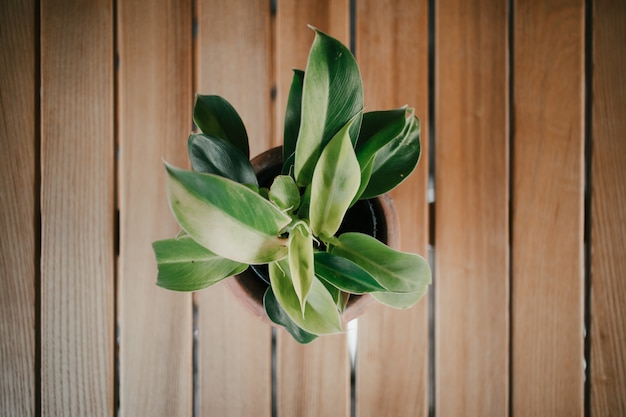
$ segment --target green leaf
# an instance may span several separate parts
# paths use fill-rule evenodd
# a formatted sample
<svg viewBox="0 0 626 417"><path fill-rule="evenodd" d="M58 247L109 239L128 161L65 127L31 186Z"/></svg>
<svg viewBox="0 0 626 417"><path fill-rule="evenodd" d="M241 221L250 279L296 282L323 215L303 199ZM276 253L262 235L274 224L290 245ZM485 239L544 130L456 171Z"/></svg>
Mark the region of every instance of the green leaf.
<svg viewBox="0 0 626 417"><path fill-rule="evenodd" d="M304 221L299 221L294 226L289 235L289 252L288 257L293 285L301 306L303 317L305 312L306 302L315 275L314 271L313 248L313 241L311 233L308 227Z"/></svg>
<svg viewBox="0 0 626 417"><path fill-rule="evenodd" d="M292 177L287 175L280 175L275 178L271 186L268 197L278 208L284 211L292 212L298 208L300 204L300 197L299 190Z"/></svg>
<svg viewBox="0 0 626 417"><path fill-rule="evenodd" d="M310 51L304 78L302 98L302 115L299 134L296 145L295 160L295 178L299 186L305 186L310 183L316 163L322 151L331 139L351 120L357 116L352 131L352 143L355 144L360 123L360 113L363 109L363 91L360 73L355 59L348 49L337 40L314 28L316 36Z"/></svg>
<svg viewBox="0 0 626 417"><path fill-rule="evenodd" d="M319 252L314 254L315 268L315 273L317 277L332 284L334 286L346 292L357 294L385 291L386 289L381 285L365 270L353 262L343 257L325 252Z"/></svg>
<svg viewBox="0 0 626 417"><path fill-rule="evenodd" d="M414 170L419 160L421 150L420 147L420 123L418 117L412 116L410 124L405 134L398 137L379 150L376 154L369 182L365 190L360 198L365 199L372 198L390 191L406 179Z"/></svg>
<svg viewBox="0 0 626 417"><path fill-rule="evenodd" d="M358 140L355 149L361 170L361 184L355 200L356 200L365 189L369 181L374 160L377 151L388 143L402 134L409 119L406 117L407 111L406 107L398 109L385 111L374 111L363 114L363 120Z"/></svg>
<svg viewBox="0 0 626 417"><path fill-rule="evenodd" d="M289 263L285 260L269 263L269 268L271 285L277 300L289 318L305 331L318 335L342 332L340 316L334 301L326 288L317 278L313 279L311 287L306 302L305 310L303 315L299 300L294 288L289 269Z"/></svg>
<svg viewBox="0 0 626 417"><path fill-rule="evenodd" d="M188 140L188 151L192 167L195 171L214 174L224 177L243 184L249 184L258 187L258 183L256 175L250 162L242 152L225 140L218 137L204 134L191 134Z"/></svg>
<svg viewBox="0 0 626 417"><path fill-rule="evenodd" d="M196 291L212 285L226 278L243 272L249 266L218 256L197 243L189 237L182 237L177 239L166 239L153 242L153 247L157 262L158 270L157 285L170 290L181 291Z"/></svg>
<svg viewBox="0 0 626 417"><path fill-rule="evenodd" d="M166 164L168 176L168 196L171 210L179 224L196 242L213 252L225 258L248 264L259 264L281 259L287 256L286 240L279 237L280 233L291 221L290 217L282 213L276 206L245 186L228 179L215 175L182 170Z"/></svg>
<svg viewBox="0 0 626 417"><path fill-rule="evenodd" d="M288 97L284 123L284 133L283 156L284 163L283 170L288 172L294 161L289 159L295 152L297 139L301 121L302 94L304 78L304 71L295 69Z"/></svg>
<svg viewBox="0 0 626 417"><path fill-rule="evenodd" d="M264 296L264 306L267 314L271 321L284 327L298 343L305 344L309 343L318 337L317 335L307 332L302 329L294 322L293 322L280 306L273 292L271 287L268 287Z"/></svg>
<svg viewBox="0 0 626 417"><path fill-rule="evenodd" d="M407 293L425 291L431 280L431 272L427 261L417 254L402 252L394 250L372 237L361 233L344 233L337 238L332 250L333 254L345 257L358 265L365 270L380 284L390 292Z"/></svg>
<svg viewBox="0 0 626 417"><path fill-rule="evenodd" d="M208 135L220 137L233 145L243 153L249 159L249 149L248 138L245 127L240 117L232 105L223 98L216 95L197 95L195 104L193 117L196 124L202 132Z"/></svg>
<svg viewBox="0 0 626 417"><path fill-rule="evenodd" d="M408 308L412 306L420 300L425 294L427 290L427 287L424 287L423 291L410 293L402 293L380 292L370 293L374 298L381 303L396 309L404 309Z"/></svg>
<svg viewBox="0 0 626 417"><path fill-rule="evenodd" d="M340 226L344 216L359 188L360 182L360 169L348 132L354 119L343 127L324 149L315 168L311 190L311 198L310 217L313 233L317 236L333 237Z"/></svg>

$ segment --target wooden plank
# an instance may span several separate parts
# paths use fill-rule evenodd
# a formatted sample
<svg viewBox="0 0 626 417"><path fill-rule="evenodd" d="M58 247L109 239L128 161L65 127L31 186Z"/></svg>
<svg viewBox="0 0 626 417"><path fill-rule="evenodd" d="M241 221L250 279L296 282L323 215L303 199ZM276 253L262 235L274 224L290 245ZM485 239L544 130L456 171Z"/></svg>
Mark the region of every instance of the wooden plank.
<svg viewBox="0 0 626 417"><path fill-rule="evenodd" d="M624 73L626 62L626 2L601 0L593 2L593 62L592 151L591 264L591 409L594 416L626 416L626 310L626 252L623 245L626 240L626 186L624 179L626 168L626 80Z"/></svg>
<svg viewBox="0 0 626 417"><path fill-rule="evenodd" d="M193 100L192 88L192 3L169 0L153 0L149 2L122 2L118 3L119 87L119 176L120 252L118 288L118 308L120 342L119 355L119 395L121 416L190 416L192 412L192 307L190 294L171 292L155 286L156 266L151 245L152 241L175 236L179 230L168 208L163 160L181 167L188 167L186 139L191 129Z"/></svg>
<svg viewBox="0 0 626 417"><path fill-rule="evenodd" d="M41 210L41 410L43 416L113 416L114 278L114 218L113 15L112 1L89 2L58 0L41 3Z"/></svg>
<svg viewBox="0 0 626 417"><path fill-rule="evenodd" d="M400 250L421 253L427 258L428 225L427 194L428 168L428 24L427 0L381 1L366 0L357 2L356 54L363 77L366 110L392 109L405 105L414 106L421 123L422 156L417 169L408 180L391 193L400 222ZM366 314L359 319L356 376L356 408L358 416L426 416L428 412L428 302L427 297L409 310L401 311L373 303Z"/></svg>
<svg viewBox="0 0 626 417"><path fill-rule="evenodd" d="M583 416L583 328L584 270L583 266L584 166L584 0L564 0L548 2L538 1L514 2L513 113L514 127L512 205L512 409L515 416L556 415Z"/></svg>
<svg viewBox="0 0 626 417"><path fill-rule="evenodd" d="M349 354L345 334L320 337L310 344L301 345L294 341L282 328L278 333L277 354L277 384L278 416L299 416L304 417L327 416L350 416L350 388L349 381L350 375Z"/></svg>
<svg viewBox="0 0 626 417"><path fill-rule="evenodd" d="M438 416L471 416L504 415L508 414L509 348L509 268L508 244L509 234L508 196L509 192L508 141L508 54L507 47L508 31L506 2L488 0L473 2L447 0L438 3L435 12L435 132L436 136L435 187L436 191L435 226L436 290L435 294L436 372L436 412Z"/></svg>
<svg viewBox="0 0 626 417"><path fill-rule="evenodd" d="M277 333L277 408L279 416L348 416L350 412L350 367L347 340L345 334L319 338L307 346L298 345L287 332L281 329ZM292 68L305 69L309 50L314 38L313 32L306 27L308 23L349 45L349 1L277 1L276 20L276 46L275 44L277 90L276 113L276 132L282 142L284 113L292 76Z"/></svg>
<svg viewBox="0 0 626 417"><path fill-rule="evenodd" d="M38 54L36 39L36 25L35 2L15 0L0 3L0 127L0 205L2 212L0 219L0 281L3 289L0 293L0 362L3 368L0 378L0 414L7 417L34 416L36 411L35 346L36 335L35 320L35 287L37 278L39 233L38 226L38 173L37 76Z"/></svg>
<svg viewBox="0 0 626 417"><path fill-rule="evenodd" d="M205 0L197 2L198 29L197 50L197 92L201 94L218 94L227 99L239 113L246 127L250 140L251 156L257 155L271 146L270 132L272 121L271 99L270 24L270 4L264 1L228 0ZM197 293L198 317L199 411L201 415L231 416L236 417L248 415L271 416L271 334L270 327L253 316L242 308L231 293L221 285Z"/></svg>

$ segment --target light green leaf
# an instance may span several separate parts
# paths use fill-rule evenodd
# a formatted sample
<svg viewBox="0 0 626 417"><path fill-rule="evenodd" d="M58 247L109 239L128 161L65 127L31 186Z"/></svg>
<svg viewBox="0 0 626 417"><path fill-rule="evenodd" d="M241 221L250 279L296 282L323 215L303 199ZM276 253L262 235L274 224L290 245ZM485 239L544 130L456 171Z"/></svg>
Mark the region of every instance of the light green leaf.
<svg viewBox="0 0 626 417"><path fill-rule="evenodd" d="M153 247L157 262L158 270L157 285L170 290L181 291L196 291L212 285L226 278L243 272L249 266L218 256L197 243L188 236L175 239L166 239L153 242Z"/></svg>
<svg viewBox="0 0 626 417"><path fill-rule="evenodd" d="M191 134L188 140L188 152L192 167L195 171L214 174L224 177L243 184L248 184L258 187L258 183L256 175L250 162L241 151L225 140L218 137L204 134Z"/></svg>
<svg viewBox="0 0 626 417"><path fill-rule="evenodd" d="M337 238L332 250L333 254L345 257L358 265L365 270L388 291L402 293L423 292L431 280L431 272L427 261L417 254L401 252L390 248L381 242L370 236L360 233L344 233Z"/></svg>
<svg viewBox="0 0 626 417"><path fill-rule="evenodd" d="M359 188L360 182L360 169L348 132L354 119L342 128L326 147L322 153L315 168L311 190L311 198L310 217L313 233L317 236L331 237L336 233L340 226L344 216Z"/></svg>
<svg viewBox="0 0 626 417"><path fill-rule="evenodd" d="M305 344L309 343L318 337L317 335L307 332L302 329L294 322L288 316L281 307L274 294L271 287L268 287L264 296L264 305L266 313L272 322L284 327L298 343Z"/></svg>
<svg viewBox="0 0 626 417"><path fill-rule="evenodd" d="M299 190L292 177L287 175L278 175L274 180L269 191L268 197L278 208L284 211L292 212L298 208L300 204L300 197Z"/></svg>
<svg viewBox="0 0 626 417"><path fill-rule="evenodd" d="M220 137L233 145L243 153L249 159L249 148L247 132L243 123L240 117L232 105L223 98L215 95L197 95L193 118L196 124L202 132L208 135Z"/></svg>
<svg viewBox="0 0 626 417"><path fill-rule="evenodd" d="M404 181L413 171L418 163L421 151L420 144L420 123L418 117L412 116L410 119L411 122L405 132L380 149L376 154L369 182L366 188L360 198L365 199L372 198L385 193L391 190Z"/></svg>
<svg viewBox="0 0 626 417"><path fill-rule="evenodd" d="M325 252L319 252L314 254L315 268L315 273L317 277L344 291L354 294L364 294L364 293L385 291L386 289L381 285L365 270L353 262L343 257Z"/></svg>
<svg viewBox="0 0 626 417"><path fill-rule="evenodd" d="M166 164L168 176L168 196L171 210L179 224L195 241L211 251L225 258L248 264L259 264L281 259L287 256L286 240L279 237L281 232L291 221L290 217L284 214L270 202L243 185L219 176L182 170Z"/></svg>
<svg viewBox="0 0 626 417"><path fill-rule="evenodd" d="M352 129L352 143L356 143L363 105L363 91L360 73L356 61L350 51L338 41L314 28L316 36L310 51L304 78L302 98L302 115L299 134L296 145L295 160L295 178L299 186L305 186L310 183L316 163L322 151L331 139L351 120L356 117L356 121Z"/></svg>
<svg viewBox="0 0 626 417"><path fill-rule="evenodd" d="M317 335L337 333L342 332L340 316L334 301L325 287L316 277L313 281L307 298L304 315L302 314L302 310L290 276L289 263L285 260L269 263L269 268L271 285L277 300L284 311L295 324L306 331Z"/></svg>
<svg viewBox="0 0 626 417"><path fill-rule="evenodd" d="M289 252L288 257L290 270L294 288L302 309L302 315L304 316L306 305L306 300L310 290L314 277L313 242L312 236L308 227L304 221L299 221L294 226L290 233L289 240Z"/></svg>
<svg viewBox="0 0 626 417"><path fill-rule="evenodd" d="M427 290L427 287L424 287L423 291L410 293L402 293L380 292L375 292L371 294L375 299L381 303L396 309L404 309L408 308L412 306L420 300L425 294Z"/></svg>
<svg viewBox="0 0 626 417"><path fill-rule="evenodd" d="M302 93L304 78L304 71L295 69L288 97L284 123L283 158L284 163L282 172L289 172L290 168L294 162L296 143L300 127L301 119Z"/></svg>

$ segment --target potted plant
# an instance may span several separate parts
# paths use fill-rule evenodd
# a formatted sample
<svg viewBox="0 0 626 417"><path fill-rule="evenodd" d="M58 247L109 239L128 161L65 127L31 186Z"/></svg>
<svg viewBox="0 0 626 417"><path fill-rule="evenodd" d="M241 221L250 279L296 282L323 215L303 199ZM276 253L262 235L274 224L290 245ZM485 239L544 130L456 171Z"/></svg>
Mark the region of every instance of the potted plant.
<svg viewBox="0 0 626 417"><path fill-rule="evenodd" d="M342 314L351 297L368 294L381 303L397 308L406 308L416 303L425 293L431 278L429 264L420 255L394 250L370 234L343 230L346 214L363 201L370 201L396 187L414 170L420 155L420 123L411 108L364 112L362 83L357 63L348 49L337 40L312 27L316 33L305 71L295 70L287 104L282 152L282 166L261 182L250 161L247 132L235 109L222 97L198 95L194 109L194 120L201 132L190 134L188 149L193 172L166 165L169 207L182 229L178 237L153 242L158 268L157 285L175 291L196 291L248 270L254 270L258 280L265 279L263 305L269 320L284 327L299 343L307 343L319 336L343 331Z"/></svg>

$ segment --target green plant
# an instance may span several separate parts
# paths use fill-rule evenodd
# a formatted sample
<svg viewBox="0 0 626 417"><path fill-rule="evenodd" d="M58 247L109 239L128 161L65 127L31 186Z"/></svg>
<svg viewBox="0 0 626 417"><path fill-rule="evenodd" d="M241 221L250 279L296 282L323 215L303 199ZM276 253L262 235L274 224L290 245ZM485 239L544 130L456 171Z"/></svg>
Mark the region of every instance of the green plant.
<svg viewBox="0 0 626 417"><path fill-rule="evenodd" d="M414 170L420 155L420 124L412 109L407 107L385 111L363 112L363 94L360 73L353 55L338 41L314 28L315 36L305 72L295 69L285 116L282 175L278 175L268 189L259 184L249 160L248 136L242 121L232 106L221 97L198 95L194 110L194 120L202 133L189 135L188 148L193 172L166 165L170 208L183 231L176 238L157 241L153 244L158 265L158 285L171 290L195 291L242 272L250 265L268 264L270 284L264 298L265 310L272 321L283 326L301 343L309 342L319 335L342 332L341 315L350 294L370 294L380 302L395 308L406 308L417 302L425 293L430 282L430 267L420 255L395 251L373 237L359 233L337 233L347 210L358 200L373 198L396 187Z"/></svg>

